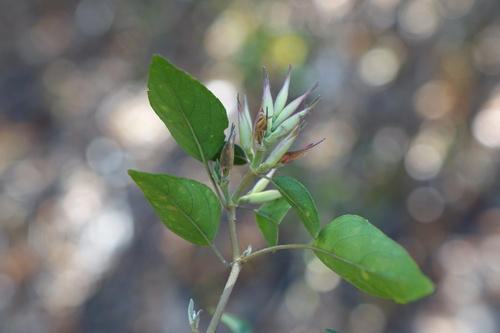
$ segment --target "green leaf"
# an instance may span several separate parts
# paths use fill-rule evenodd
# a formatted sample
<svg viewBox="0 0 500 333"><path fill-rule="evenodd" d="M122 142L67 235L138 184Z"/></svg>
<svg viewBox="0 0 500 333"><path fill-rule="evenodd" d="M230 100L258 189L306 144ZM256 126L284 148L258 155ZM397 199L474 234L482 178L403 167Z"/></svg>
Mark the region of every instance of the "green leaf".
<svg viewBox="0 0 500 333"><path fill-rule="evenodd" d="M221 320L229 329L232 333L250 333L252 332L252 328L250 324L245 320L237 316L227 313L223 313Z"/></svg>
<svg viewBox="0 0 500 333"><path fill-rule="evenodd" d="M405 249L388 237L364 218L354 215L345 215L336 219L323 228L312 245L331 254L315 251L316 255L326 266L363 291L380 297L392 299L399 303L407 303L431 294L434 290L434 285L420 270Z"/></svg>
<svg viewBox="0 0 500 333"><path fill-rule="evenodd" d="M216 196L208 186L191 179L176 177L164 174L151 174L133 170L129 170L129 174L135 182L142 190L156 213L164 224L173 232L179 236L192 243L199 245L207 246L211 244L217 232L219 226L221 214L221 209L220 204Z"/></svg>
<svg viewBox="0 0 500 333"><path fill-rule="evenodd" d="M339 333L337 331L329 329L325 329L325 332L330 333Z"/></svg>
<svg viewBox="0 0 500 333"><path fill-rule="evenodd" d="M283 176L271 179L271 180L277 189L288 202L296 213L310 234L315 238L318 236L320 225L318 211L311 196L305 187L298 181L290 177Z"/></svg>
<svg viewBox="0 0 500 333"><path fill-rule="evenodd" d="M282 197L281 198L262 204L259 208L255 213L256 220L259 227L265 239L269 246L273 246L277 245L278 241L278 227L280 223L290 208L291 207L287 200Z"/></svg>
<svg viewBox="0 0 500 333"><path fill-rule="evenodd" d="M234 165L245 165L247 162L246 155L242 147L235 143L234 148ZM227 141L224 140L220 148L216 154L211 158L212 161L216 161L219 159L223 149Z"/></svg>
<svg viewBox="0 0 500 333"><path fill-rule="evenodd" d="M149 90L148 95L151 106L170 131L172 136L183 150L191 156L204 163L217 153L225 138L224 131L228 126L228 120L226 112L221 102L203 85L194 78L181 70L159 55L154 55L149 71L148 86Z"/></svg>

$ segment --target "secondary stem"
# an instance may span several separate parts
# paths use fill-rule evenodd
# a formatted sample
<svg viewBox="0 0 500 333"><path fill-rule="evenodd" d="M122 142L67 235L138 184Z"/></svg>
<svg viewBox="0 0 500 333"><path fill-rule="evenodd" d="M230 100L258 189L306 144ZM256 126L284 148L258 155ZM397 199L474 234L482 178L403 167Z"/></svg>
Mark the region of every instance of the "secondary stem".
<svg viewBox="0 0 500 333"><path fill-rule="evenodd" d="M230 238L231 245L233 256L233 260L237 260L240 256L240 252L236 228L236 206L232 205L231 204L228 208L228 219Z"/></svg>
<svg viewBox="0 0 500 333"><path fill-rule="evenodd" d="M232 199L233 202L237 203L242 194L242 193L255 177L256 176L254 172L252 170L248 170L248 171L243 178L238 187L233 194Z"/></svg>
<svg viewBox="0 0 500 333"><path fill-rule="evenodd" d="M227 281L216 308L208 327L206 333L215 333L218 325L233 289L242 267L242 264L240 260L237 260L233 262L230 274Z"/></svg>
<svg viewBox="0 0 500 333"><path fill-rule="evenodd" d="M293 249L305 249L323 253L336 257L335 255L330 252L324 250L307 244L286 244L284 245L279 245L266 248L262 249L250 254L244 258L244 262L245 262L265 253L273 252L278 250Z"/></svg>

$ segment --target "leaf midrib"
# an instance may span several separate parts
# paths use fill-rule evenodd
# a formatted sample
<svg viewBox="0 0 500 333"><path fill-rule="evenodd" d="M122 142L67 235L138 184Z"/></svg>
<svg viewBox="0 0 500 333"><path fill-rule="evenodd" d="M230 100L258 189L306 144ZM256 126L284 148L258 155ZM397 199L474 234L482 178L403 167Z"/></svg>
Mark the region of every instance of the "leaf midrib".
<svg viewBox="0 0 500 333"><path fill-rule="evenodd" d="M207 163L205 156L198 137L197 137L196 133L193 128L189 119L186 115L186 113L181 105L177 95L174 90L175 89L171 88L170 84L166 84L165 86L172 95L173 96L178 107L179 112L182 116L186 122L188 126L190 132L198 149L198 151L200 155L202 163L206 165ZM168 105L168 104L162 96L156 92L155 88L155 93L162 102L166 105ZM190 83L189 85L191 90L193 90L192 84Z"/></svg>

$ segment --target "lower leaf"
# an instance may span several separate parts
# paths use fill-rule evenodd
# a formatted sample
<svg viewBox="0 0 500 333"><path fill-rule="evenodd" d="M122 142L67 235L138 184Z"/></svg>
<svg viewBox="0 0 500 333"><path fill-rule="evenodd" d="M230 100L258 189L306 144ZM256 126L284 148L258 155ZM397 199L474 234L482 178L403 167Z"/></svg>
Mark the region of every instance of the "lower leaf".
<svg viewBox="0 0 500 333"><path fill-rule="evenodd" d="M284 197L262 204L260 208L255 212L256 221L265 239L269 246L273 246L277 245L278 241L278 228L280 223L291 207Z"/></svg>
<svg viewBox="0 0 500 333"><path fill-rule="evenodd" d="M315 251L316 256L328 267L346 280L365 292L381 297L392 299L399 303L405 303L416 300L430 294L434 291L434 285L421 271L405 249L388 237L364 218L354 215L344 215L334 220L321 230L321 232L312 245L326 252Z"/></svg>
<svg viewBox="0 0 500 333"><path fill-rule="evenodd" d="M133 170L129 170L129 174L136 183L142 190L153 208L161 220L170 230L186 240L197 245L208 246L214 239L220 223L221 209L219 201L213 191L206 185L191 179L176 177L164 174L150 174Z"/></svg>

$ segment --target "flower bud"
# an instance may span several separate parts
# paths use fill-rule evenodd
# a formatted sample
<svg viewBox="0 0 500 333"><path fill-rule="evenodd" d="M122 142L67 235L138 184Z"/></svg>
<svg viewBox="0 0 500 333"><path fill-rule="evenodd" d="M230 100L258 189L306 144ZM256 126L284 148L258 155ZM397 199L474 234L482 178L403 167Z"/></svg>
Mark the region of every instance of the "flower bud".
<svg viewBox="0 0 500 333"><path fill-rule="evenodd" d="M301 96L297 98L286 106L273 121L273 130L277 127L286 119L294 113L310 94L319 84L317 82L313 87L304 94ZM316 104L318 100L316 99L315 99L308 108L311 109Z"/></svg>
<svg viewBox="0 0 500 333"><path fill-rule="evenodd" d="M239 100L237 100L238 112L238 123L240 142L242 147L247 155L248 159L251 161L253 157L253 152L252 129L251 120L246 96L244 96L244 106L242 106Z"/></svg>
<svg viewBox="0 0 500 333"><path fill-rule="evenodd" d="M268 123L267 127L267 131L266 134L269 134L270 131L272 126L272 120L274 112L273 101L270 89L270 84L268 74L266 69L264 66L263 70L264 74L264 88L262 100L262 104L261 108L264 112L266 114Z"/></svg>
<svg viewBox="0 0 500 333"><path fill-rule="evenodd" d="M220 157L220 171L222 175L222 182L229 182L229 175L234 163L234 152L235 130L235 126L236 125L232 124L231 130L227 141L222 150Z"/></svg>
<svg viewBox="0 0 500 333"><path fill-rule="evenodd" d="M288 97L289 87L291 75L292 65L289 65L289 69L284 83L281 89L276 98L274 106L274 110L273 117L276 118L283 109L285 106Z"/></svg>
<svg viewBox="0 0 500 333"><path fill-rule="evenodd" d="M266 172L275 167L275 166L280 160L283 156L288 150L298 134L300 130L297 126L293 131L278 144L263 163L256 169L256 172L261 173Z"/></svg>
<svg viewBox="0 0 500 333"><path fill-rule="evenodd" d="M239 199L239 203L244 203L259 204L278 199L282 196L278 190L270 190L262 192L254 193L247 195L243 196Z"/></svg>
<svg viewBox="0 0 500 333"><path fill-rule="evenodd" d="M310 144L298 150L293 151L289 151L285 153L278 164L278 166L280 166L288 164L305 156L309 150L316 146L325 140L326 139L323 139L318 142L313 144L313 143Z"/></svg>
<svg viewBox="0 0 500 333"><path fill-rule="evenodd" d="M268 128L268 119L267 115L264 111L263 109L260 109L257 115L254 125L254 141L258 150L264 150L264 138Z"/></svg>
<svg viewBox="0 0 500 333"><path fill-rule="evenodd" d="M287 119L282 123L273 131L269 137L265 138L266 144L269 145L292 132L296 127L300 127L300 125L305 117L309 111L309 108L308 108L298 113L293 115Z"/></svg>
<svg viewBox="0 0 500 333"><path fill-rule="evenodd" d="M272 178L273 174L277 170L273 169L266 175L266 178L262 178L256 183L252 189L248 194L257 193L262 191L266 188L270 181L269 178Z"/></svg>

